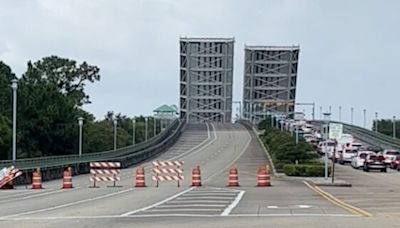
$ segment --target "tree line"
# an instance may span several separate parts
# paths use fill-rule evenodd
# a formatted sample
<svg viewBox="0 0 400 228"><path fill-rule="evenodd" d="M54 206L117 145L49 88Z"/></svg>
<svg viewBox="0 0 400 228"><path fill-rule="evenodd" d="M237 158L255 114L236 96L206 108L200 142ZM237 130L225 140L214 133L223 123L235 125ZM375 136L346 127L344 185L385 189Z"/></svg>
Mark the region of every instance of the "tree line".
<svg viewBox="0 0 400 228"><path fill-rule="evenodd" d="M47 156L78 154L79 144L79 132L78 117L84 117L83 134L83 153L90 153L114 149L113 123L115 118L117 122L117 148L133 145L133 118L120 114L116 114L110 111L106 113L103 119L97 120L94 115L83 109L83 105L91 103L90 97L85 90L86 86L100 81L100 69L85 62L78 63L74 60L53 56L49 56L35 62L28 61L26 72L18 79L17 102L17 159ZM17 78L8 65L0 60L0 160L11 159L12 147L12 98L11 80ZM136 122L135 143L145 141L145 116L135 117ZM148 135L150 139L154 134L154 120L150 118L148 124ZM156 132L160 132L160 123L158 119Z"/></svg>

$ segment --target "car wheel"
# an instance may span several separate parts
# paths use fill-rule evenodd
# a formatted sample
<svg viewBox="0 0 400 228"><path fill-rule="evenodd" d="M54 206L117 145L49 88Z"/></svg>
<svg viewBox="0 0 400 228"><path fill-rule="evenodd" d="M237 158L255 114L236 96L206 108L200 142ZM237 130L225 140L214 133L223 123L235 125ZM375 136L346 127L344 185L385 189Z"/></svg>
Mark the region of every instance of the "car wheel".
<svg viewBox="0 0 400 228"><path fill-rule="evenodd" d="M387 172L387 169L385 168L380 171L382 172Z"/></svg>

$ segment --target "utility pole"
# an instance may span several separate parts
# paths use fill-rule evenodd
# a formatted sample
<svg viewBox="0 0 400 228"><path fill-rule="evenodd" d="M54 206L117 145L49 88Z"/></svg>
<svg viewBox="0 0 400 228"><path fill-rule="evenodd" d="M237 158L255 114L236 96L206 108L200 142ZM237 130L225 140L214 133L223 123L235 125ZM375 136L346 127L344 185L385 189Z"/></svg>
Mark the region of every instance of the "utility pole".
<svg viewBox="0 0 400 228"><path fill-rule="evenodd" d="M17 157L16 144L16 136L17 116L17 98L18 80L16 79L12 79L11 82L12 82L11 87L13 91L13 129L12 148L12 161L14 165L15 165Z"/></svg>
<svg viewBox="0 0 400 228"><path fill-rule="evenodd" d="M375 132L378 132L378 112L375 112Z"/></svg>

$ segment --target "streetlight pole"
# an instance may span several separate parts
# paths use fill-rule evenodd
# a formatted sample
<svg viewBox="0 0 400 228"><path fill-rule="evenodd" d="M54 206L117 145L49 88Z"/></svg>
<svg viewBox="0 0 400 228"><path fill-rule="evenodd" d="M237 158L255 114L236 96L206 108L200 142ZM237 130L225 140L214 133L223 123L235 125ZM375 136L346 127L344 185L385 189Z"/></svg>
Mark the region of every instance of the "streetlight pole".
<svg viewBox="0 0 400 228"><path fill-rule="evenodd" d="M339 122L341 122L341 111L342 107L340 105L339 107Z"/></svg>
<svg viewBox="0 0 400 228"><path fill-rule="evenodd" d="M118 149L117 148L117 120L115 119L113 120L114 128L114 150Z"/></svg>
<svg viewBox="0 0 400 228"><path fill-rule="evenodd" d="M146 117L145 120L145 141L149 140L148 139L148 117Z"/></svg>
<svg viewBox="0 0 400 228"><path fill-rule="evenodd" d="M375 112L375 132L378 132L378 112Z"/></svg>
<svg viewBox="0 0 400 228"><path fill-rule="evenodd" d="M351 123L353 126L353 115L354 109L352 106L350 110L351 110Z"/></svg>
<svg viewBox="0 0 400 228"><path fill-rule="evenodd" d="M363 123L365 129L366 127L366 109L363 109Z"/></svg>
<svg viewBox="0 0 400 228"><path fill-rule="evenodd" d="M393 116L393 138L396 138L396 116Z"/></svg>
<svg viewBox="0 0 400 228"><path fill-rule="evenodd" d="M81 157L82 153L82 132L83 122L84 118L83 117L79 117L78 119L79 131L79 157Z"/></svg>
<svg viewBox="0 0 400 228"><path fill-rule="evenodd" d="M133 126L132 139L132 145L135 145L136 141L135 143L136 128L136 118L134 117L132 121Z"/></svg>
<svg viewBox="0 0 400 228"><path fill-rule="evenodd" d="M11 87L13 91L13 130L12 149L12 161L14 165L16 162L17 157L16 148L16 133L17 109L17 98L18 80L16 79L12 79L11 82L12 82Z"/></svg>
<svg viewBox="0 0 400 228"><path fill-rule="evenodd" d="M320 120L322 120L322 106L320 106Z"/></svg>
<svg viewBox="0 0 400 228"><path fill-rule="evenodd" d="M331 110L332 109L330 104L329 109L329 113L332 113Z"/></svg>

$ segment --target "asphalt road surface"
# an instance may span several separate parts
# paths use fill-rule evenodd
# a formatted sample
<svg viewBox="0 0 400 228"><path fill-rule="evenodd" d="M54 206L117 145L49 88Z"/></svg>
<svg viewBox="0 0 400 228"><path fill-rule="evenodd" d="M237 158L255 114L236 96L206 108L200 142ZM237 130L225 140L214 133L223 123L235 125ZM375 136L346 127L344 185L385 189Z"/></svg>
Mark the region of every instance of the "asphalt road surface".
<svg viewBox="0 0 400 228"><path fill-rule="evenodd" d="M399 202L398 173L387 174L375 173L366 174L348 167L338 167L338 176L349 179L353 184L354 188L322 188L322 190L333 194L344 201L371 212L374 217L365 217L361 214L329 199L312 186L306 185L302 179L277 176L271 177L272 187L255 187L257 182L256 171L258 167L269 164L267 157L254 133L239 124L212 124L189 125L178 142L155 160L184 160L184 180L178 188L176 182L162 182L158 188L151 179L151 162L140 164L145 168L147 188L134 188L134 174L136 167L123 170L118 187L107 187L111 183L102 183L99 188L90 188L89 175L73 176L74 189L61 190L61 179L43 183L45 190L32 190L21 185L17 190L0 191L0 227L191 227L365 227L374 227L379 226L396 227ZM197 188L191 187L191 170L198 165L201 169L203 187ZM232 165L238 169L240 187L227 187L229 169ZM384 209L386 203L390 203L390 199L398 202L390 204L391 210Z"/></svg>

